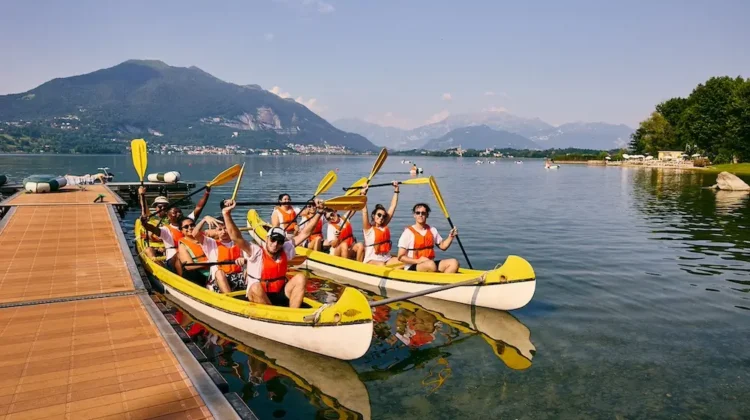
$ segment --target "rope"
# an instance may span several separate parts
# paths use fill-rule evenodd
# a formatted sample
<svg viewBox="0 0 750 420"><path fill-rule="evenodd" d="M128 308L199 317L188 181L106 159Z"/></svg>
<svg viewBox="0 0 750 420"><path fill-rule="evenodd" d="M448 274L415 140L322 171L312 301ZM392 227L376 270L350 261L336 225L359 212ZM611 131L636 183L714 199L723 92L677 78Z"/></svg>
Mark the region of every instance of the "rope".
<svg viewBox="0 0 750 420"><path fill-rule="evenodd" d="M329 307L334 306L331 304L327 303L322 305L311 315L313 317L312 322L313 325L315 325L319 322L322 312Z"/></svg>

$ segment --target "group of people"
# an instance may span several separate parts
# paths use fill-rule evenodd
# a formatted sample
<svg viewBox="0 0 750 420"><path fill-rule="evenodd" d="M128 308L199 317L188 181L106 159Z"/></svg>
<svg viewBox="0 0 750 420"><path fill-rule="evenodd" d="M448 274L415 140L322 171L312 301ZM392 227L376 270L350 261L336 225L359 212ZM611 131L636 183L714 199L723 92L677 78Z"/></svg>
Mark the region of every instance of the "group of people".
<svg viewBox="0 0 750 420"><path fill-rule="evenodd" d="M232 200L223 200L221 217L200 216L210 194L208 187L192 214L185 216L180 208L170 205L165 196L154 199L155 217L150 218L144 187L138 189L141 208L141 222L146 232L146 246L151 241L161 242L163 246L148 246L142 251L146 256L157 261L164 257L163 265L178 275L218 293L228 293L243 290L250 302L300 308L304 296L307 279L304 273L288 274L289 262L296 256L295 247L302 246L321 251L325 246L334 255L376 265L386 265L412 271L455 273L459 267L457 259L436 260L434 247L447 251L458 232L452 228L447 238L442 238L437 230L426 223L431 209L426 203L418 203L412 209L415 223L404 230L398 242L397 254L393 255L389 224L398 205L399 184L393 182L394 194L388 209L378 203L370 215L366 206L362 209L364 242L357 242L349 219L354 212L347 213L343 219L335 210L325 207L321 200L313 200L302 209L292 208L289 194L282 194L272 216L272 225L262 245L246 240L232 218L232 211L237 204ZM323 237L323 219L328 225ZM364 187L361 193L366 195L368 188Z"/></svg>
<svg viewBox="0 0 750 420"><path fill-rule="evenodd" d="M455 258L436 260L435 248L447 250L457 234L456 228L451 229L447 238L443 238L435 228L426 223L431 210L427 203L419 203L413 206L412 211L415 223L405 228L398 241L395 256L392 247L390 224L398 204L399 184L393 181L394 192L388 209L378 203L370 214L366 205L362 210L362 222L363 242L357 242L350 220L354 212L349 212L342 218L335 210L324 208L324 217L313 222L314 207L311 203L301 209L292 207L290 195L282 193L278 199L278 205L272 213L271 224L273 228L282 228L287 235L294 235L301 227L310 223L314 224L313 232L308 240L303 245L319 252L327 248L331 255L352 259L365 263L422 272L456 273L460 265ZM366 195L369 187L365 186L361 189L361 194ZM323 236L323 218L328 224Z"/></svg>

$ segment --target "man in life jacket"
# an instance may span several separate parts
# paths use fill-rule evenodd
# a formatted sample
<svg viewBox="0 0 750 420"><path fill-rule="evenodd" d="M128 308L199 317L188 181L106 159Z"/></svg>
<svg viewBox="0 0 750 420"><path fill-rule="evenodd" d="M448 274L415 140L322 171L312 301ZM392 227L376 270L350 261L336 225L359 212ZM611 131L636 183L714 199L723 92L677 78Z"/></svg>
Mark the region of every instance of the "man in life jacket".
<svg viewBox="0 0 750 420"><path fill-rule="evenodd" d="M288 239L291 239L298 231L298 226L296 222L297 217L300 212L300 208L295 208L290 205L284 203L290 203L291 199L289 194L280 194L278 198L278 206L274 208L271 219L271 223L272 227L280 227L285 231Z"/></svg>
<svg viewBox="0 0 750 420"><path fill-rule="evenodd" d="M325 212L325 217L327 222L326 239L323 245L330 246L330 254L336 256L351 259L355 259L361 262L364 258L364 245L356 242L350 221L351 211L347 215L345 223L335 210L326 207Z"/></svg>
<svg viewBox="0 0 750 420"><path fill-rule="evenodd" d="M309 238L305 241L301 245L309 249L317 251L322 251L323 241L323 222L322 218L318 218L312 233ZM312 220L316 213L316 208L314 202L310 202L299 212L300 222L298 225L299 228L304 228L304 226Z"/></svg>
<svg viewBox="0 0 750 420"><path fill-rule="evenodd" d="M274 227L270 229L262 246L257 245L244 239L240 231L232 220L231 211L237 204L232 200L227 200L223 210L224 220L231 239L240 247L244 254L244 261L238 261L246 265L247 279L247 296L249 301L268 305L287 306L298 309L301 305L306 288L306 276L302 273L295 274L291 279L287 279L288 261L296 256L295 247L308 238L312 233L316 224L324 211L322 201L316 200L316 213L300 232L288 241L286 233L281 227Z"/></svg>
<svg viewBox="0 0 750 420"><path fill-rule="evenodd" d="M398 259L391 255L392 244L390 228L388 226L395 212L398 203L399 185L397 181L393 181L394 192L388 211L382 204L377 204L371 215L372 219L368 218L368 213L367 204L362 210L363 228L365 253L363 262L375 265L393 265L398 263ZM362 195L366 195L369 186L365 186L362 190Z"/></svg>
<svg viewBox="0 0 750 420"><path fill-rule="evenodd" d="M178 207L171 207L168 211L169 201L164 195L155 198L153 205L157 212L155 216L148 220L144 219L149 215L149 211L145 195L146 191L145 187L139 187L138 191L142 214L141 221L144 228L147 231L146 235L152 236L147 241L162 242L165 247L147 247L143 253L152 259L163 254L166 258L167 266L170 270L175 270L175 265L180 263L175 257L177 250L178 241L182 238L183 234L181 233L180 222L184 217L182 210ZM210 188L207 188L203 196L194 209L187 217L194 221L201 213L207 201L210 194ZM169 234L174 233L176 237L170 236L168 240L162 233ZM162 230L164 224L166 224L167 231ZM150 225L157 230L151 229L147 226Z"/></svg>
<svg viewBox="0 0 750 420"><path fill-rule="evenodd" d="M435 228L430 226L426 223L430 212L429 206L424 203L418 203L413 208L413 213L416 223L406 228L399 239L398 246L398 260L405 263L405 270L424 272L456 273L460 265L455 258L440 260L435 260L434 246L444 251L448 249L457 233L457 228L451 229L448 238L444 240Z"/></svg>
<svg viewBox="0 0 750 420"><path fill-rule="evenodd" d="M236 262L243 257L242 248L232 240L223 221L215 219L210 216L206 216L193 227L193 236L196 242L200 243L208 262ZM211 265L208 281L205 287L216 292L227 293L247 288L242 266L238 263ZM209 224L218 240L208 237L202 229L205 224Z"/></svg>

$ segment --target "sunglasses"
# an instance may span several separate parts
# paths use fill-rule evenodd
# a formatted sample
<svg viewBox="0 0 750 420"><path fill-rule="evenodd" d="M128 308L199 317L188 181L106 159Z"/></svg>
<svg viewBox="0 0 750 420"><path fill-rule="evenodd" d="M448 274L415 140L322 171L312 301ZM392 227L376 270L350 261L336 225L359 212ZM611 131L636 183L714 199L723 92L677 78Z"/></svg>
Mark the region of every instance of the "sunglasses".
<svg viewBox="0 0 750 420"><path fill-rule="evenodd" d="M272 235L270 238L272 242L275 242L279 244L283 244L284 243L286 239L284 236L278 235Z"/></svg>
<svg viewBox="0 0 750 420"><path fill-rule="evenodd" d="M377 213L376 212L375 217L382 218L386 217L386 214L384 213Z"/></svg>
<svg viewBox="0 0 750 420"><path fill-rule="evenodd" d="M162 209L167 207L167 205L165 204L157 204L155 207L158 209Z"/></svg>
<svg viewBox="0 0 750 420"><path fill-rule="evenodd" d="M425 211L415 211L414 214L417 215L421 215L428 216L429 213Z"/></svg>
<svg viewBox="0 0 750 420"><path fill-rule="evenodd" d="M191 229L195 227L197 225L193 224L188 224L190 225L184 225L183 224L182 229Z"/></svg>

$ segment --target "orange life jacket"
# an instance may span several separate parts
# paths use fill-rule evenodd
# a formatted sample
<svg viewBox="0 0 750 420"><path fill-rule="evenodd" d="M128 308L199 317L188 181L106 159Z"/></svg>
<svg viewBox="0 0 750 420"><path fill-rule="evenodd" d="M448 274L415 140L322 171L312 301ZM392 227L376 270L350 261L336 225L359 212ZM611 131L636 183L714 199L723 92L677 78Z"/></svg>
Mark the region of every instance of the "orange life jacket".
<svg viewBox="0 0 750 420"><path fill-rule="evenodd" d="M236 245L229 247L225 246L221 241L217 241L218 253L218 261L226 261L235 260L241 257L241 252L240 248ZM242 268L238 265L234 264L230 265L227 264L223 265L219 265L218 268L228 274L238 273L242 272Z"/></svg>
<svg viewBox="0 0 750 420"><path fill-rule="evenodd" d="M283 290L287 280L286 274L287 272L287 256L285 251L281 250L279 259L277 262L268 252L264 246L263 253L262 268L260 278L258 279L263 289L266 293L277 293Z"/></svg>
<svg viewBox="0 0 750 420"><path fill-rule="evenodd" d="M312 233L309 238L310 240L314 240L316 238L322 238L322 235L323 223L322 219L319 219Z"/></svg>
<svg viewBox="0 0 750 420"><path fill-rule="evenodd" d="M293 209L289 212L284 211L280 206L275 208L278 210L282 216L280 223L286 225L285 230L287 232L293 232L298 223L295 222L297 214Z"/></svg>
<svg viewBox="0 0 750 420"><path fill-rule="evenodd" d="M374 244L367 244L364 246L372 246L375 253L380 255L385 254L389 254L392 248L392 243L390 237L390 230L387 226L382 229L375 226L370 227L374 230Z"/></svg>
<svg viewBox="0 0 750 420"><path fill-rule="evenodd" d="M354 242L353 232L351 225L348 220L342 230L339 224L329 222L335 229L339 231L339 241L346 241L347 246L351 246Z"/></svg>
<svg viewBox="0 0 750 420"><path fill-rule="evenodd" d="M434 238L429 225L425 225L426 229L425 235L420 234L412 225L407 228L414 234L414 247L407 250L415 252L411 258L417 259L422 257L426 257L430 259L435 259L434 244Z"/></svg>
<svg viewBox="0 0 750 420"><path fill-rule="evenodd" d="M177 248L179 242L183 237L184 239L184 235L179 229L172 226L168 224L166 227L168 228L171 234L173 240L174 248Z"/></svg>
<svg viewBox="0 0 750 420"><path fill-rule="evenodd" d="M183 244L187 247L192 258L192 262L207 262L207 258L205 254L201 245L193 240L186 237L182 237L178 242Z"/></svg>

